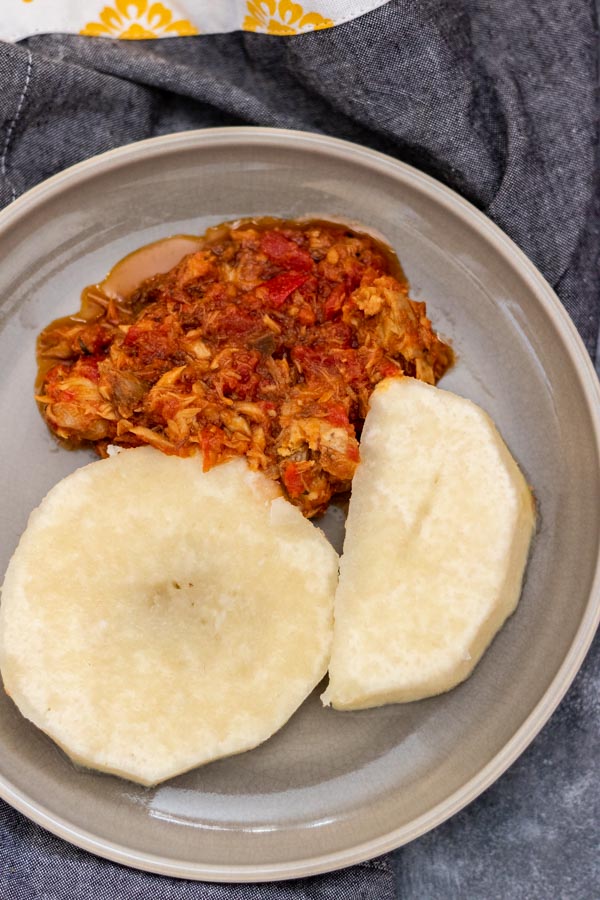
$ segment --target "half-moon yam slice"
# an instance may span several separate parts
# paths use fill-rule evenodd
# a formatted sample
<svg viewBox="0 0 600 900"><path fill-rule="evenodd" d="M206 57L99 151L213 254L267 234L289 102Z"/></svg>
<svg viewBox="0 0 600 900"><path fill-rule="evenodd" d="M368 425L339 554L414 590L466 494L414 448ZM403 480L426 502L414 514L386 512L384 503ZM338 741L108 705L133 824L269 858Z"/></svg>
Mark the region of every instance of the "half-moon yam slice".
<svg viewBox="0 0 600 900"><path fill-rule="evenodd" d="M323 699L338 709L355 709L416 700L447 691L468 677L490 642L517 605L535 519L534 500L525 479L488 415L471 401L407 377L382 381L373 392L361 440L361 460L354 478L335 605L335 622L329 685Z"/></svg>

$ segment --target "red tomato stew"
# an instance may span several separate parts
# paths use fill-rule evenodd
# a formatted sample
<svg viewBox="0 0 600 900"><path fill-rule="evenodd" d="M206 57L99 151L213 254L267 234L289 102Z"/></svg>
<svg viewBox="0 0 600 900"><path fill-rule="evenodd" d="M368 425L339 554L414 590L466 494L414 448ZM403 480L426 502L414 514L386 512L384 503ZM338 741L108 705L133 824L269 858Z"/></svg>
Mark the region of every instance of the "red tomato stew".
<svg viewBox="0 0 600 900"><path fill-rule="evenodd" d="M166 453L185 457L200 449L205 470L235 456L246 456L250 466L280 481L287 496L307 517L323 512L333 494L348 491L359 457L359 435L373 387L385 377L407 375L434 384L453 362L452 349L434 333L423 302L410 300L407 281L393 252L374 238L339 224L261 219L217 226L196 242L198 247L167 272L149 277L125 297L108 288L111 278L84 291L80 313L52 322L38 337L38 403L50 430L70 447L93 445L102 457L110 444L128 447L149 444Z"/></svg>

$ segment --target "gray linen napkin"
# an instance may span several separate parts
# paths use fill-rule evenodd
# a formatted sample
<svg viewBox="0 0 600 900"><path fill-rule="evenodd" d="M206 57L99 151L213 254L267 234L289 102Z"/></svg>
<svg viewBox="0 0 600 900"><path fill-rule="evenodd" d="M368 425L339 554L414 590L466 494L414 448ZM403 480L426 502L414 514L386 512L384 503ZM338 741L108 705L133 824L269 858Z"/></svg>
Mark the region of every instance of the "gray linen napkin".
<svg viewBox="0 0 600 900"><path fill-rule="evenodd" d="M502 0L394 0L378 10L331 30L287 39L242 33L134 43L55 35L33 37L16 45L0 44L0 207L36 183L85 157L135 140L184 129L222 125L253 124L314 130L363 143L410 162L458 190L485 212L517 242L556 289L592 354L596 348L599 324L598 251L600 244L600 195L598 185L597 24L593 0ZM312 879L274 885L213 885L174 880L128 870L66 845L0 803L0 900L117 900L142 897L253 900L260 898L329 898L333 900L391 900L395 894L389 859ZM399 881L413 898L467 896L454 878L442 878L431 857L438 831L410 848L404 859L426 867L429 883L415 869ZM490 882L484 871L468 896L545 898L552 882L519 885L519 893L505 894L501 876ZM560 897L583 897L594 882L592 844L582 840L580 864L590 870L562 877ZM441 849L440 863L452 861L452 842L469 833L468 810L444 827L449 840ZM517 766L517 781L526 783L538 762L537 744ZM566 721L582 722L581 690L566 699ZM511 856L511 841L504 835L503 851L486 855L501 870ZM583 684L598 683L598 653L587 664ZM562 783L569 783L569 764L556 752ZM585 712L598 721L598 703L588 698ZM597 782L589 801L598 805ZM560 880L560 865L551 877Z"/></svg>
<svg viewBox="0 0 600 900"><path fill-rule="evenodd" d="M256 885L199 883L194 881L174 879L135 871L96 857L67 844L26 819L0 801L0 900L393 900L395 893L393 872L388 862L377 860L327 875L288 882Z"/></svg>

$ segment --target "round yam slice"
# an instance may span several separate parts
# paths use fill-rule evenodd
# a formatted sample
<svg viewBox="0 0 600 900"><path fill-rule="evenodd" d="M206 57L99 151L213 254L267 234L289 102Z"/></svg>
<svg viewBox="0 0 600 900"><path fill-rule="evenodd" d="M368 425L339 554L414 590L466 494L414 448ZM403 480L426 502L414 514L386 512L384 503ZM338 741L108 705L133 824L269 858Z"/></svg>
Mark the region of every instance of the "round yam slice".
<svg viewBox="0 0 600 900"><path fill-rule="evenodd" d="M354 477L336 600L334 637L328 687L322 701L343 710L416 700L447 691L469 676L493 637L516 607L535 521L534 502L527 483L487 413L468 400L407 377L382 381L372 395L361 439L361 460Z"/></svg>
<svg viewBox="0 0 600 900"><path fill-rule="evenodd" d="M280 729L325 675L329 658L338 557L323 534L286 501L269 478L250 471L244 460L234 460L203 473L201 459L168 457L146 446L83 467L53 488L33 515L6 572L0 611L0 666L6 690L24 715L50 736L78 763L150 786L211 760L252 749Z"/></svg>

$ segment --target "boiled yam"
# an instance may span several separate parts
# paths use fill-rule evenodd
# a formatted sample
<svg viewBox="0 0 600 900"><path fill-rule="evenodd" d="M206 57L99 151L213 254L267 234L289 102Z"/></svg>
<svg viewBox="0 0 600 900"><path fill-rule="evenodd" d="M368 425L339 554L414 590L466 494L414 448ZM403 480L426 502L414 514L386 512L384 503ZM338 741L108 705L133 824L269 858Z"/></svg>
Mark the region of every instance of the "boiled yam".
<svg viewBox="0 0 600 900"><path fill-rule="evenodd" d="M139 448L87 465L56 485L33 514L5 575L0 613L0 666L5 687L23 714L56 741L78 763L150 785L207 762L254 747L280 729L325 674L330 654L333 596L337 578L337 555L320 532L285 500L268 477L250 472L244 460L234 460L203 473L200 458L170 458L151 448Z"/></svg>
<svg viewBox="0 0 600 900"><path fill-rule="evenodd" d="M488 415L470 401L409 378L383 381L373 393L361 440L361 462L354 477L335 610L334 637L328 687L323 700L338 709L359 709L388 703L411 701L445 692L469 676L487 646L517 605L535 517L532 495L523 476Z"/></svg>

